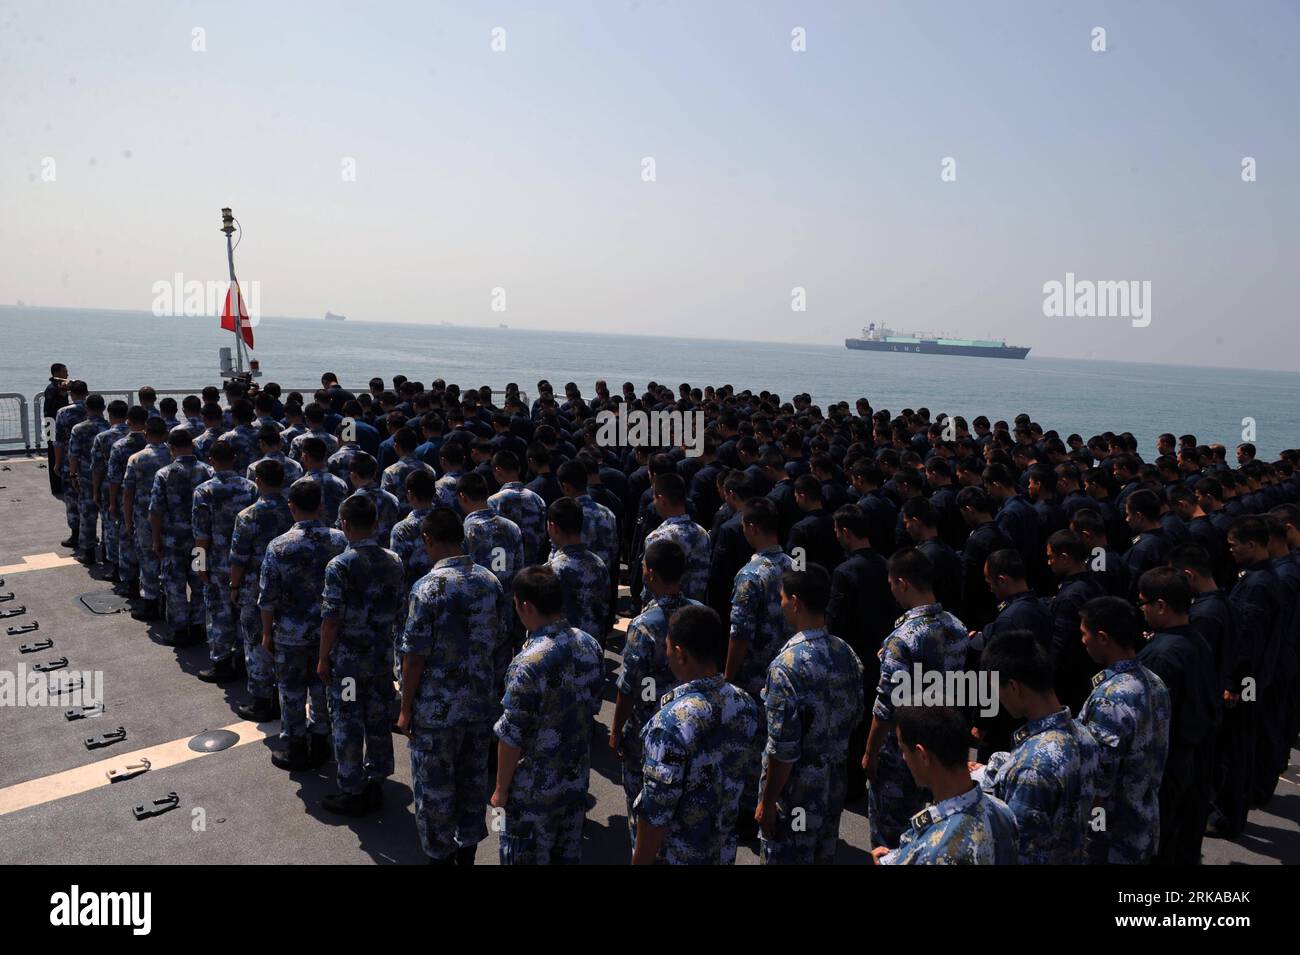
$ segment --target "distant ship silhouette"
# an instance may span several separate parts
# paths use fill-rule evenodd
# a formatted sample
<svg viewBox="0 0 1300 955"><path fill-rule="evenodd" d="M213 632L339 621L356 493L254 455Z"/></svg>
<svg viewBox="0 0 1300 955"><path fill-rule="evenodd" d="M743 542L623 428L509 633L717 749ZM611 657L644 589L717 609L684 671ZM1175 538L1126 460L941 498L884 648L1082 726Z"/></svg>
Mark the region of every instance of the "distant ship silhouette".
<svg viewBox="0 0 1300 955"><path fill-rule="evenodd" d="M327 311L324 316L324 320L338 321L342 321L346 320L346 316L337 314Z"/></svg>

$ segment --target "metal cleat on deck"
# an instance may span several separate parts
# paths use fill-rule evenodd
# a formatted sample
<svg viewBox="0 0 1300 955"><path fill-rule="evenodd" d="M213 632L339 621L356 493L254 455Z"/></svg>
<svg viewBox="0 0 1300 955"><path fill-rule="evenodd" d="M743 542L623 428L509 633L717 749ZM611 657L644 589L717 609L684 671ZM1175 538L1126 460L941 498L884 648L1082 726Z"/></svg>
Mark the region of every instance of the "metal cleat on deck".
<svg viewBox="0 0 1300 955"><path fill-rule="evenodd" d="M126 780L142 774L151 769L151 761L143 757L133 763L129 763L123 767L115 767L108 770L106 775L110 783Z"/></svg>
<svg viewBox="0 0 1300 955"><path fill-rule="evenodd" d="M94 736L85 738L85 746L88 750L92 749L105 747L118 742L123 742L127 739L125 728L120 725L117 730L107 732Z"/></svg>
<svg viewBox="0 0 1300 955"><path fill-rule="evenodd" d="M68 667L68 659L64 656L40 663L33 664L32 670L36 672L51 672Z"/></svg>
<svg viewBox="0 0 1300 955"><path fill-rule="evenodd" d="M50 691L57 696L83 689L84 685L84 678L79 675L71 678L65 683L59 685Z"/></svg>
<svg viewBox="0 0 1300 955"><path fill-rule="evenodd" d="M20 616L25 614L27 609L24 605L15 608L0 610L0 619L5 619ZM11 635L16 631L11 626L10 631Z"/></svg>
<svg viewBox="0 0 1300 955"><path fill-rule="evenodd" d="M53 647L53 639L45 639L33 642L21 644L19 648L20 653L24 654L37 652L48 649Z"/></svg>
<svg viewBox="0 0 1300 955"><path fill-rule="evenodd" d="M72 721L88 718L98 717L104 713L104 707L102 703L94 703L64 710L65 720Z"/></svg>
<svg viewBox="0 0 1300 955"><path fill-rule="evenodd" d="M176 792L171 792L165 796L146 804L137 805L133 810L134 817L139 820L159 815L177 807L179 803L179 798Z"/></svg>
<svg viewBox="0 0 1300 955"><path fill-rule="evenodd" d="M8 602L14 600L16 596L14 592L9 592L7 593L0 593L0 602ZM0 584L4 583L0 579Z"/></svg>

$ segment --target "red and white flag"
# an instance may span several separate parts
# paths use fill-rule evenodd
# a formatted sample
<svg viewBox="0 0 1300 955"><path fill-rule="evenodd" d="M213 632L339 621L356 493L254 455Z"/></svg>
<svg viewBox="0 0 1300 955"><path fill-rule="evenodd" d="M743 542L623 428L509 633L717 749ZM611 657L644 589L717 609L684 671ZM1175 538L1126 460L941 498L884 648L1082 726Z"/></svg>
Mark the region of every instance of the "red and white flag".
<svg viewBox="0 0 1300 955"><path fill-rule="evenodd" d="M235 331L237 326L236 315L238 316L238 325L245 343L250 350L254 347L252 327L244 301L237 282L233 280L228 290L221 318L221 328L230 331ZM234 305L232 308L232 298Z"/></svg>

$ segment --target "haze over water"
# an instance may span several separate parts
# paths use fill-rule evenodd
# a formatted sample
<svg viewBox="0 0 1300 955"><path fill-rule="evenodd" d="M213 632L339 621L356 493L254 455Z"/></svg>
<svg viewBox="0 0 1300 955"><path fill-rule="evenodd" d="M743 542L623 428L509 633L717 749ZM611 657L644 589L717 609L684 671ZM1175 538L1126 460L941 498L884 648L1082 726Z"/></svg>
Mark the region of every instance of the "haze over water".
<svg viewBox="0 0 1300 955"><path fill-rule="evenodd" d="M1194 433L1202 443L1221 442L1231 448L1242 440L1242 418L1255 418L1256 444L1265 458L1300 444L1295 408L1300 407L1300 374L1036 357L1032 351L1025 361L862 352L831 346L397 323L263 318L254 333L265 382L278 381L286 390L318 387L321 372L334 371L348 389L364 390L370 377L400 374L428 383L438 376L467 388L487 384L498 390L512 380L534 398L539 377L559 387L571 379L589 396L596 378L605 378L616 392L627 379L641 390L651 378L675 388L680 382L774 391L784 400L807 391L818 405L864 397L895 414L906 406L1010 421L1023 410L1046 428L1088 437L1106 430L1134 432L1149 460L1159 432ZM146 313L0 308L0 392L19 392L29 397L44 388L49 364L60 360L94 389L193 388L219 383L218 348L234 344L232 335L219 329L215 318L156 318Z"/></svg>

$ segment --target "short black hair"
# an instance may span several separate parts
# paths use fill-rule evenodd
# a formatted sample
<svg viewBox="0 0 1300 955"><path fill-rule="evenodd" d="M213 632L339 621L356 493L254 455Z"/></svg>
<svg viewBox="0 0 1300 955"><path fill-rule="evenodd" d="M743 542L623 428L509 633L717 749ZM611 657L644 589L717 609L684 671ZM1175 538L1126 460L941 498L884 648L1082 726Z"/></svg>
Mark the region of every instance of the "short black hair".
<svg viewBox="0 0 1300 955"><path fill-rule="evenodd" d="M1269 528L1262 518L1252 515L1244 515L1235 519L1228 527L1227 535L1245 543L1251 543L1267 547L1269 542Z"/></svg>
<svg viewBox="0 0 1300 955"><path fill-rule="evenodd" d="M255 477L271 488L279 488L283 485L285 474L283 465L279 461L272 458L265 458L254 464L253 471Z"/></svg>
<svg viewBox="0 0 1300 955"><path fill-rule="evenodd" d="M1054 676L1052 664L1047 652L1031 630L1011 630L996 633L980 656L980 669L996 674L1000 685L1013 679L1039 693L1054 689Z"/></svg>
<svg viewBox="0 0 1300 955"><path fill-rule="evenodd" d="M657 476L654 481L654 496L661 496L675 507L685 504L686 498L686 485L682 477L675 473Z"/></svg>
<svg viewBox="0 0 1300 955"><path fill-rule="evenodd" d="M464 541L463 524L461 519L454 509L444 506L435 508L425 516L421 524L421 535L437 543L448 544L459 543Z"/></svg>
<svg viewBox="0 0 1300 955"><path fill-rule="evenodd" d="M646 547L644 554L644 563L668 584L679 583L685 574L687 559L685 551L676 541L669 539L660 539L652 542Z"/></svg>
<svg viewBox="0 0 1300 955"><path fill-rule="evenodd" d="M373 531L377 518L376 508L370 497L364 494L353 494L341 503L339 514L340 521L346 520L356 531Z"/></svg>
<svg viewBox="0 0 1300 955"><path fill-rule="evenodd" d="M1018 551L1004 548L990 554L986 561L990 572L993 577L1004 576L1014 581L1024 581L1026 577L1026 569L1024 559Z"/></svg>
<svg viewBox="0 0 1300 955"><path fill-rule="evenodd" d="M676 611L669 620L667 639L675 645L684 649L693 659L709 661L719 665L722 658L725 646L723 625L717 613L712 608L701 605L688 605Z"/></svg>
<svg viewBox="0 0 1300 955"><path fill-rule="evenodd" d="M1093 633L1105 632L1113 642L1125 648L1134 649L1139 646L1141 627L1133 606L1122 598L1115 596L1102 596L1090 600L1081 610L1081 622Z"/></svg>
<svg viewBox="0 0 1300 955"><path fill-rule="evenodd" d="M1193 597L1190 583L1182 572L1171 567L1165 566L1152 568L1143 573L1138 583L1139 595L1151 601L1163 600L1175 614L1184 614L1189 613Z"/></svg>
<svg viewBox="0 0 1300 955"><path fill-rule="evenodd" d="M179 427L172 430L168 436L168 444L172 447L182 449L192 448L193 440L189 432L184 428ZM222 442L215 442L209 452L210 456L216 461L216 454L221 450L219 446ZM234 460L233 448L227 445L230 450L229 462Z"/></svg>
<svg viewBox="0 0 1300 955"><path fill-rule="evenodd" d="M843 528L856 537L862 539L869 539L870 523L861 507L855 504L846 504L836 510L833 516L833 524Z"/></svg>
<svg viewBox="0 0 1300 955"><path fill-rule="evenodd" d="M569 460L560 465L556 473L557 481L563 484L567 484L581 492L586 490L588 483L588 470L585 464L576 460Z"/></svg>
<svg viewBox="0 0 1300 955"><path fill-rule="evenodd" d="M946 706L900 706L895 709L895 722L900 739L910 747L923 746L944 768L954 768L966 765L971 742L969 722L959 708Z"/></svg>
<svg viewBox="0 0 1300 955"><path fill-rule="evenodd" d="M755 526L761 531L767 534L778 534L780 529L780 518L776 505L771 499L764 497L757 497L746 501L742 514L742 524Z"/></svg>
<svg viewBox="0 0 1300 955"><path fill-rule="evenodd" d="M581 532L583 524L583 514L581 506L572 498L562 497L552 503L548 509L547 518L549 522L553 522L563 534L569 535Z"/></svg>
<svg viewBox="0 0 1300 955"><path fill-rule="evenodd" d="M295 506L301 512L309 514L318 512L321 508L323 495L321 485L309 478L300 478L291 485L288 496L289 502Z"/></svg>
<svg viewBox="0 0 1300 955"><path fill-rule="evenodd" d="M405 483L404 490L420 501L432 501L436 495L436 479L430 471L421 468L409 473Z"/></svg>
<svg viewBox="0 0 1300 955"><path fill-rule="evenodd" d="M907 547L899 550L890 557L887 568L888 576L904 580L921 591L932 590L934 582L934 569L932 561L921 551L914 547Z"/></svg>
<svg viewBox="0 0 1300 955"><path fill-rule="evenodd" d="M1144 488L1131 492L1126 501L1126 510L1134 512L1152 521L1158 521L1160 514L1160 499L1154 491Z"/></svg>
<svg viewBox="0 0 1300 955"><path fill-rule="evenodd" d="M458 493L462 494L471 502L485 501L488 496L488 488L486 480L479 472L468 472L460 477L457 481L456 489Z"/></svg>
<svg viewBox="0 0 1300 955"><path fill-rule="evenodd" d="M543 564L523 568L514 578L512 584L513 595L517 601L530 603L543 615L559 614L563 609L563 586L551 567Z"/></svg>
<svg viewBox="0 0 1300 955"><path fill-rule="evenodd" d="M826 569L817 563L808 563L805 570L788 570L784 572L781 585L784 592L793 597L798 597L805 607L814 613L824 613L829 602L831 594L831 578Z"/></svg>

